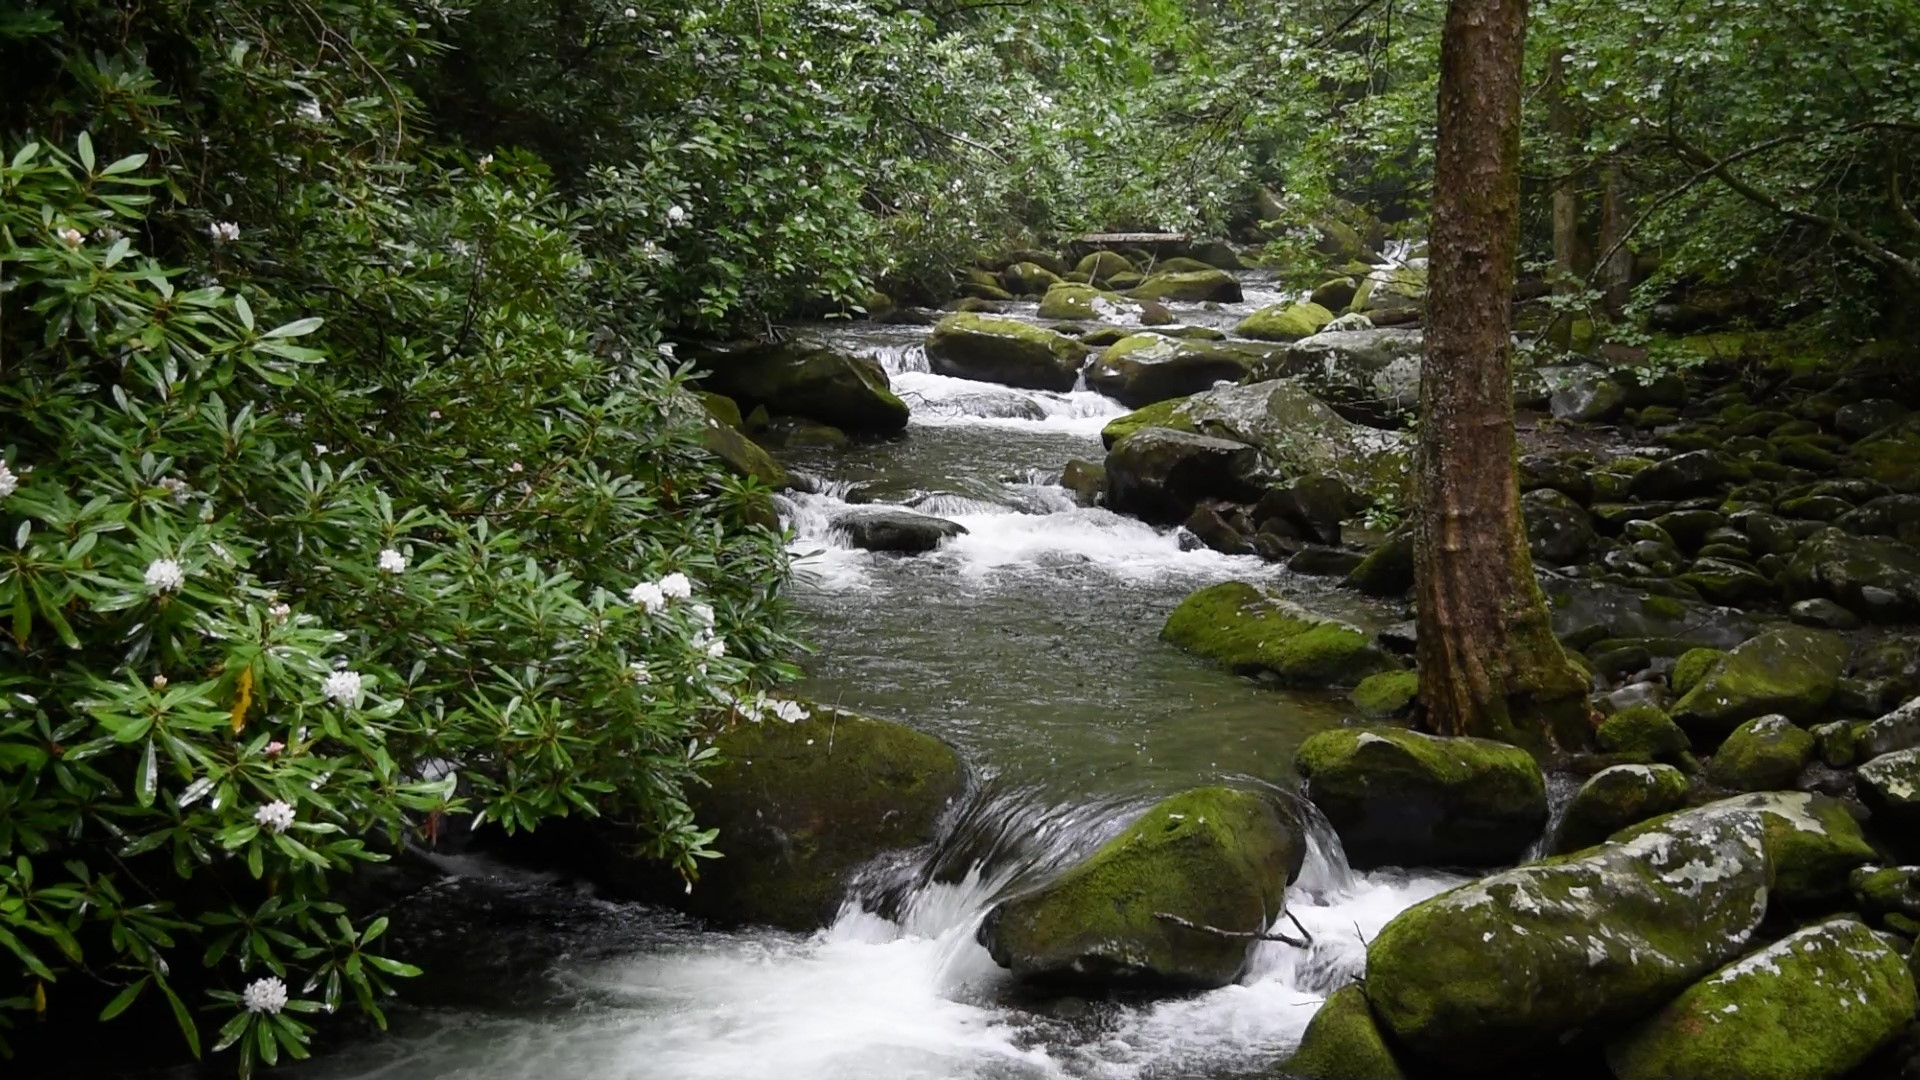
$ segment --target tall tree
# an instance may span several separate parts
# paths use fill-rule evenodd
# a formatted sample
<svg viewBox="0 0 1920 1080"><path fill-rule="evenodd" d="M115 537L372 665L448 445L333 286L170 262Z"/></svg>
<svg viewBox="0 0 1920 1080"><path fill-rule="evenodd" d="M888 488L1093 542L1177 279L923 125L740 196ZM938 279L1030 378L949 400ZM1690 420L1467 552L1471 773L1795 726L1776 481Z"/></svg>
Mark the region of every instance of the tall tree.
<svg viewBox="0 0 1920 1080"><path fill-rule="evenodd" d="M1451 0L1443 33L1430 258L1429 313L1421 387L1416 560L1421 696L1425 726L1437 733L1497 738L1543 753L1551 746L1583 745L1590 731L1584 681L1552 634L1547 607L1536 582L1519 509L1511 383L1511 307L1519 218L1518 167L1526 0Z"/></svg>

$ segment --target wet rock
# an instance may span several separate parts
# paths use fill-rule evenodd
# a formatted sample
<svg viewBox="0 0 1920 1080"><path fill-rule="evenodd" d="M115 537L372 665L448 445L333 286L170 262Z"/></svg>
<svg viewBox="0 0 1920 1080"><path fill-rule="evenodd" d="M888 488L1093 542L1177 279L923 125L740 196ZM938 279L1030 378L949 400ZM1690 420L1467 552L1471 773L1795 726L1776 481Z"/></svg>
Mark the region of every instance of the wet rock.
<svg viewBox="0 0 1920 1080"><path fill-rule="evenodd" d="M1725 524L1726 516L1716 511L1702 508L1676 510L1658 516L1652 522L1664 531L1681 548L1691 551L1697 551L1709 533Z"/></svg>
<svg viewBox="0 0 1920 1080"><path fill-rule="evenodd" d="M1064 392L1074 387L1088 350L1074 339L1016 320L969 314L949 316L936 325L925 347L933 373L1030 389Z"/></svg>
<svg viewBox="0 0 1920 1080"><path fill-rule="evenodd" d="M1573 462L1543 454L1527 455L1519 459L1519 484L1523 493L1547 488L1558 491L1583 506L1591 502L1594 495L1594 482L1588 470Z"/></svg>
<svg viewBox="0 0 1920 1080"><path fill-rule="evenodd" d="M1127 294L1134 299L1161 301L1239 303L1243 298L1242 288L1237 278L1226 271L1210 268L1191 270L1183 270L1153 274Z"/></svg>
<svg viewBox="0 0 1920 1080"><path fill-rule="evenodd" d="M1183 398L1206 390L1223 381L1236 382L1247 373L1247 358L1231 349L1201 341L1171 339L1155 333L1134 334L1106 348L1086 374L1089 387L1134 409L1175 398Z"/></svg>
<svg viewBox="0 0 1920 1080"><path fill-rule="evenodd" d="M1737 727L1719 747L1708 766L1708 777L1719 785L1733 791L1764 791L1790 788L1813 756L1816 747L1814 736L1783 716L1776 714L1750 720Z"/></svg>
<svg viewBox="0 0 1920 1080"><path fill-rule="evenodd" d="M1875 828L1880 831L1895 830L1911 836L1913 830L1920 829L1920 749L1907 749L1880 755L1861 765L1857 771L1858 787L1861 799L1873 813Z"/></svg>
<svg viewBox="0 0 1920 1080"><path fill-rule="evenodd" d="M1537 763L1522 749L1490 740L1434 737L1391 727L1339 729L1317 733L1302 744L1294 759L1309 798L1323 812L1340 836L1350 862L1361 870L1386 865L1484 868L1509 864L1522 855L1543 831L1548 814L1544 782Z"/></svg>
<svg viewBox="0 0 1920 1080"><path fill-rule="evenodd" d="M1920 748L1920 698L1916 698L1869 723L1860 733L1859 746L1861 753L1869 758L1903 750Z"/></svg>
<svg viewBox="0 0 1920 1080"><path fill-rule="evenodd" d="M1125 435L1151 425L1233 441L1257 449L1257 469L1266 477L1262 487L1281 487L1305 477L1330 477L1370 500L1399 491L1407 473L1410 445L1404 434L1363 427L1342 418L1295 380L1273 380L1242 385L1220 387L1179 401L1163 402L1116 419L1103 430L1102 439L1112 448Z"/></svg>
<svg viewBox="0 0 1920 1080"><path fill-rule="evenodd" d="M1790 518L1804 521L1831 522L1851 511L1854 507L1847 500L1831 495L1810 495L1783 500L1779 505L1780 512Z"/></svg>
<svg viewBox="0 0 1920 1080"><path fill-rule="evenodd" d="M1809 730L1815 741L1815 758L1830 768L1840 769L1850 766L1857 760L1859 736L1853 724L1845 721L1834 721L1814 726Z"/></svg>
<svg viewBox="0 0 1920 1080"><path fill-rule="evenodd" d="M1351 277L1339 277L1323 282L1312 291L1310 298L1313 303L1331 311L1343 311L1349 306L1357 291L1357 284Z"/></svg>
<svg viewBox="0 0 1920 1080"><path fill-rule="evenodd" d="M1600 369L1583 367L1556 368L1548 377L1549 385L1554 387L1549 407L1554 418L1591 423L1603 423L1618 417L1629 403L1629 390Z"/></svg>
<svg viewBox="0 0 1920 1080"><path fill-rule="evenodd" d="M1040 296L1046 293L1050 287L1063 279L1059 273L1033 262L1021 262L1008 266L1001 275L1005 288L1018 296Z"/></svg>
<svg viewBox="0 0 1920 1080"><path fill-rule="evenodd" d="M1243 528L1244 520L1231 504L1212 504L1197 506L1182 527L1200 540L1204 547L1223 554L1234 555L1253 554L1255 550L1249 538L1250 528Z"/></svg>
<svg viewBox="0 0 1920 1080"><path fill-rule="evenodd" d="M1608 1045L1607 1058L1617 1080L1840 1080L1911 1023L1916 1006L1915 980L1904 958L1864 924L1850 918L1839 918L1804 928L1701 979L1628 1034Z"/></svg>
<svg viewBox="0 0 1920 1080"><path fill-rule="evenodd" d="M1292 686L1354 686L1370 674L1398 667L1366 635L1352 626L1316 615L1244 582L1225 582L1193 592L1168 616L1160 638L1183 650L1211 660L1237 674L1259 676Z"/></svg>
<svg viewBox="0 0 1920 1080"><path fill-rule="evenodd" d="M1852 534L1889 537L1911 545L1920 543L1920 495L1895 494L1882 496L1866 502L1857 508L1843 513L1834 519L1835 526Z"/></svg>
<svg viewBox="0 0 1920 1080"><path fill-rule="evenodd" d="M1050 984L1200 989L1230 985L1245 968L1255 943L1193 931L1156 916L1166 912L1200 925L1241 933L1260 932L1283 906L1285 889L1305 850L1288 822L1264 794L1214 787L1187 792L1157 804L1129 828L1053 880L1000 902L987 915L977 934L996 962L1023 979Z"/></svg>
<svg viewBox="0 0 1920 1080"><path fill-rule="evenodd" d="M915 554L935 550L945 541L969 531L955 522L908 510L884 508L862 508L844 512L833 519L831 529L844 535L853 546L866 550Z"/></svg>
<svg viewBox="0 0 1920 1080"><path fill-rule="evenodd" d="M1845 894L1847 879L1854 869L1878 858L1844 801L1822 794L1799 792L1762 792L1735 796L1643 823L1615 835L1614 841L1627 841L1647 832L1722 818L1754 817L1760 822L1772 872L1772 899L1777 905L1798 910L1819 910Z"/></svg>
<svg viewBox="0 0 1920 1080"><path fill-rule="evenodd" d="M1868 399L1844 406L1835 413L1833 425L1836 430L1850 439L1863 439L1882 430L1902 422L1910 415L1910 410L1897 402L1886 399Z"/></svg>
<svg viewBox="0 0 1920 1080"><path fill-rule="evenodd" d="M1392 671L1372 675L1361 681L1352 692L1351 701L1363 717L1373 720L1383 720L1405 715L1411 711L1418 698L1419 678L1417 671Z"/></svg>
<svg viewBox="0 0 1920 1080"><path fill-rule="evenodd" d="M1557 490L1542 489L1529 492L1521 498L1521 509L1532 555L1537 562L1550 566L1570 566L1584 561L1599 541L1587 512L1572 498Z"/></svg>
<svg viewBox="0 0 1920 1080"><path fill-rule="evenodd" d="M1269 489L1252 509L1251 516L1265 528L1272 528L1276 520L1285 527L1274 530L1323 545L1338 545L1341 540L1343 518L1360 502L1341 479L1329 476L1302 476L1285 486ZM1352 561L1357 564L1357 555Z"/></svg>
<svg viewBox="0 0 1920 1080"><path fill-rule="evenodd" d="M1254 477L1258 456L1255 449L1245 444L1158 427L1139 429L1116 444L1106 457L1107 505L1113 510L1159 524L1175 524L1184 521L1201 502L1210 498L1243 503L1256 499L1262 490Z"/></svg>
<svg viewBox="0 0 1920 1080"><path fill-rule="evenodd" d="M1800 539L1789 522L1773 514L1759 511L1743 511L1732 515L1729 520L1732 525L1741 529L1747 536L1754 551L1759 554L1791 555L1799 545Z"/></svg>
<svg viewBox="0 0 1920 1080"><path fill-rule="evenodd" d="M1576 649L1606 639L1635 638L1685 639L1703 645L1729 648L1755 635L1759 626L1740 610L1653 594L1648 591L1606 581L1547 578L1541 583L1552 606L1555 634Z"/></svg>
<svg viewBox="0 0 1920 1080"><path fill-rule="evenodd" d="M1088 276L1091 280L1100 281L1111 277L1116 274L1134 272L1135 268L1132 263L1120 254L1110 251L1096 251L1082 258L1074 268L1077 272Z"/></svg>
<svg viewBox="0 0 1920 1080"><path fill-rule="evenodd" d="M1674 707L1673 718L1698 741L1710 746L1748 720L1778 712L1796 723L1816 720L1835 689L1850 651L1845 640L1833 633L1798 627L1777 627L1741 645L1710 670Z"/></svg>
<svg viewBox="0 0 1920 1080"><path fill-rule="evenodd" d="M848 443L848 436L838 428L800 417L778 416L771 418L759 432L759 438L768 445L779 449L841 447Z"/></svg>
<svg viewBox="0 0 1920 1080"><path fill-rule="evenodd" d="M720 460L733 475L754 478L770 489L778 490L787 486L791 480L785 468L780 465L761 447L732 426L710 416L702 431L702 443L706 450Z"/></svg>
<svg viewBox="0 0 1920 1080"><path fill-rule="evenodd" d="M1277 304L1262 308L1242 320L1235 328L1236 335L1257 340L1286 342L1300 340L1314 335L1334 319L1334 313L1319 305L1310 303Z"/></svg>
<svg viewBox="0 0 1920 1080"><path fill-rule="evenodd" d="M1836 602L1825 599L1813 599L1795 602L1789 609L1789 618L1798 625L1840 631L1856 629L1862 625L1861 620Z"/></svg>
<svg viewBox="0 0 1920 1080"><path fill-rule="evenodd" d="M724 925L758 923L805 931L829 925L842 904L851 872L880 855L929 843L946 808L965 788L965 772L955 752L937 739L885 721L819 709L802 722L744 723L718 737L723 763L703 774L711 786L688 788L696 820L720 830L716 845L726 857L703 863L701 877L690 893L681 888L677 875L610 853L607 869L615 892L651 898Z"/></svg>
<svg viewBox="0 0 1920 1080"><path fill-rule="evenodd" d="M1050 287L1041 299L1037 313L1041 318L1057 320L1091 321L1142 313L1143 302L1129 301L1118 293L1083 284L1063 282ZM1161 317L1157 322L1169 322L1171 317Z"/></svg>
<svg viewBox="0 0 1920 1080"><path fill-rule="evenodd" d="M1723 661L1728 654L1726 650L1706 648L1688 650L1679 657L1669 675L1670 684L1676 693L1683 695L1692 690L1709 673Z"/></svg>
<svg viewBox="0 0 1920 1080"><path fill-rule="evenodd" d="M1415 582L1414 553L1414 537L1410 531L1401 531L1393 534L1380 546L1366 556L1343 581L1343 585L1371 596L1390 597L1403 595L1412 589Z"/></svg>
<svg viewBox="0 0 1920 1080"><path fill-rule="evenodd" d="M1309 1023L1293 1056L1282 1067L1283 1075L1300 1080L1405 1080L1405 1074L1386 1042L1359 985L1348 984L1328 997Z"/></svg>
<svg viewBox="0 0 1920 1080"><path fill-rule="evenodd" d="M1705 599L1714 603L1732 606L1762 602L1773 597L1773 584L1755 568L1730 559L1702 557L1693 562L1679 580L1693 587Z"/></svg>
<svg viewBox="0 0 1920 1080"><path fill-rule="evenodd" d="M907 427L909 407L892 392L886 373L877 361L804 340L773 344L758 344L701 350L690 355L697 369L704 374L703 387L730 398L746 411L764 407L771 415L801 417L856 433L891 434Z"/></svg>
<svg viewBox="0 0 1920 1080"><path fill-rule="evenodd" d="M1612 766L1593 775L1572 798L1548 848L1552 853L1565 854L1598 845L1623 828L1684 807L1690 787L1688 777L1677 768L1662 764L1624 764Z"/></svg>
<svg viewBox="0 0 1920 1080"><path fill-rule="evenodd" d="M1269 349L1251 368L1255 379L1299 378L1317 395L1353 416L1375 423L1397 423L1417 410L1422 334L1417 330L1388 328L1367 330L1329 330L1317 332L1282 349Z"/></svg>
<svg viewBox="0 0 1920 1080"><path fill-rule="evenodd" d="M1073 494L1076 504L1083 507L1093 507L1102 501L1106 486L1106 472L1104 464L1091 462L1076 458L1069 460L1062 473L1060 484Z"/></svg>
<svg viewBox="0 0 1920 1080"><path fill-rule="evenodd" d="M1632 496L1638 499L1677 499L1714 494L1726 487L1734 478L1734 471L1719 454L1710 450L1698 450L1678 455L1657 463L1635 474L1629 489Z"/></svg>
<svg viewBox="0 0 1920 1080"><path fill-rule="evenodd" d="M1515 868L1474 882L1414 906L1390 922L1368 948L1366 996L1392 1040L1440 1066L1479 1076L1504 1075L1504 1067L1552 1053L1572 1039L1621 1028L1742 952L1767 911L1769 866L1760 818L1749 814L1667 821L1667 827L1587 850L1579 856Z"/></svg>
<svg viewBox="0 0 1920 1080"><path fill-rule="evenodd" d="M1598 704L1603 713L1613 713L1641 707L1652 707L1664 710L1670 700L1664 685L1656 681L1645 680L1628 684L1606 694Z"/></svg>
<svg viewBox="0 0 1920 1080"><path fill-rule="evenodd" d="M1358 553L1342 549L1315 545L1308 547L1290 557L1287 563L1288 569L1295 573L1311 576L1344 577L1353 571L1365 558Z"/></svg>
<svg viewBox="0 0 1920 1080"><path fill-rule="evenodd" d="M1877 919L1892 913L1920 919L1920 867L1912 866L1891 867L1865 866L1855 870L1849 877L1849 890L1858 911Z"/></svg>
<svg viewBox="0 0 1920 1080"><path fill-rule="evenodd" d="M1784 574L1784 585L1795 598L1830 598L1869 622L1894 622L1920 618L1920 550L1891 539L1853 536L1834 528L1816 534L1802 545Z"/></svg>
<svg viewBox="0 0 1920 1080"><path fill-rule="evenodd" d="M1638 705L1616 711L1605 720L1596 731L1596 741L1601 750L1643 763L1678 760L1690 751L1690 740L1662 709L1651 705Z"/></svg>

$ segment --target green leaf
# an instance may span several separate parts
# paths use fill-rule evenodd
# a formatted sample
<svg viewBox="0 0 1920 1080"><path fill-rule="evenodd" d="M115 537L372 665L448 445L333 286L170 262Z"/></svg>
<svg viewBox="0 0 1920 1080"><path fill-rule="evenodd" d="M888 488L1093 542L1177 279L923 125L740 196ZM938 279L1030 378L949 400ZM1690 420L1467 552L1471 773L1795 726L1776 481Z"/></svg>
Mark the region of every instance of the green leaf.
<svg viewBox="0 0 1920 1080"><path fill-rule="evenodd" d="M200 1034L184 1003L168 984L164 977L157 977L156 982L166 997L170 1005L178 1027L192 1055L196 1060L202 1057Z"/></svg>
<svg viewBox="0 0 1920 1080"><path fill-rule="evenodd" d="M157 790L158 771L154 740L150 738L146 742L135 775L135 785L136 800L143 808L152 806Z"/></svg>
<svg viewBox="0 0 1920 1080"><path fill-rule="evenodd" d="M273 339L299 337L312 333L322 325L323 321L320 317L307 317L283 325L265 333L264 337Z"/></svg>
<svg viewBox="0 0 1920 1080"><path fill-rule="evenodd" d="M84 168L91 173L94 168L96 161L94 149L89 133L83 130L78 137L78 151L80 160Z"/></svg>
<svg viewBox="0 0 1920 1080"><path fill-rule="evenodd" d="M119 1015L131 1006L148 984L149 978L143 977L125 988L111 1000L98 1016L99 1021L108 1021Z"/></svg>

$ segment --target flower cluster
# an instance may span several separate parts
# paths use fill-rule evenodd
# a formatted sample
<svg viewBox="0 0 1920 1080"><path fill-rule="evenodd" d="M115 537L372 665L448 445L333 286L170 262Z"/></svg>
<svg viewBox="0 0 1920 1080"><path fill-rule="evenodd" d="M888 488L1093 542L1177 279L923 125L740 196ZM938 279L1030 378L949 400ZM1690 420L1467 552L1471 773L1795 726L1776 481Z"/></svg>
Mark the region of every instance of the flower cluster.
<svg viewBox="0 0 1920 1080"><path fill-rule="evenodd" d="M6 460L0 459L0 499L4 499L10 496L17 490L19 481L17 476L8 466Z"/></svg>
<svg viewBox="0 0 1920 1080"><path fill-rule="evenodd" d="M277 977L268 976L254 981L247 985L242 994L243 1006L250 1012L272 1015L281 1012L289 1000L288 990L283 980Z"/></svg>
<svg viewBox="0 0 1920 1080"><path fill-rule="evenodd" d="M177 560L170 558L160 558L152 561L148 566L144 575L145 584L151 592L158 593L176 592L183 586L185 579L185 571Z"/></svg>
<svg viewBox="0 0 1920 1080"><path fill-rule="evenodd" d="M239 226L233 222L217 222L209 225L208 230L210 237L217 243L229 243L236 242L240 236Z"/></svg>
<svg viewBox="0 0 1920 1080"><path fill-rule="evenodd" d="M322 690L325 699L350 708L356 707L361 703L364 692L362 676L357 672L350 670L338 670L328 674L323 681Z"/></svg>
<svg viewBox="0 0 1920 1080"><path fill-rule="evenodd" d="M257 808L254 814L254 820L262 827L273 833L284 833L295 822L295 812L292 806L283 800L275 800Z"/></svg>
<svg viewBox="0 0 1920 1080"><path fill-rule="evenodd" d="M388 548L380 552L378 558L378 567L381 572L397 575L405 571L408 563L407 557L396 549Z"/></svg>

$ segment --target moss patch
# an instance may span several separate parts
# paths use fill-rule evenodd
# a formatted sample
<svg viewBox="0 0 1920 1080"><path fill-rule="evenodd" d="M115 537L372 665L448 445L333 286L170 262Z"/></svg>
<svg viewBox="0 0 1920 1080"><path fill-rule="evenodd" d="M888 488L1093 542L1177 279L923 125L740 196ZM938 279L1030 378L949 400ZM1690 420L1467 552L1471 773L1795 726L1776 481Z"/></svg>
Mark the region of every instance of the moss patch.
<svg viewBox="0 0 1920 1080"><path fill-rule="evenodd" d="M1777 712L1796 722L1815 721L1835 690L1850 650L1844 638L1830 632L1794 627L1779 627L1742 644L1709 671L1674 705L1673 718L1698 739L1719 739L1747 720Z"/></svg>
<svg viewBox="0 0 1920 1080"><path fill-rule="evenodd" d="M1601 750L1646 762L1675 759L1689 751L1691 741L1667 714L1656 706L1643 704L1630 707L1608 717L1596 731L1596 741Z"/></svg>
<svg viewBox="0 0 1920 1080"><path fill-rule="evenodd" d="M1405 1075L1383 1038L1360 987L1350 984L1331 995L1315 1014L1304 1033L1298 1050L1283 1067L1284 1075L1301 1080L1404 1080Z"/></svg>
<svg viewBox="0 0 1920 1080"><path fill-rule="evenodd" d="M1320 332L1334 317L1332 312L1318 304L1308 302L1285 305L1274 305L1258 310L1241 321L1234 330L1240 336L1261 340L1285 342L1299 340Z"/></svg>
<svg viewBox="0 0 1920 1080"><path fill-rule="evenodd" d="M1683 695L1690 691L1719 663L1728 655L1725 650L1706 648L1697 648L1687 651L1678 658L1670 675L1670 684L1675 693Z"/></svg>
<svg viewBox="0 0 1920 1080"><path fill-rule="evenodd" d="M1226 582L1197 591L1181 603L1169 617L1161 633L1162 639L1184 650L1211 659L1237 674L1268 676L1290 686L1353 686L1369 675L1394 668L1394 662L1358 629L1314 615L1243 582Z"/></svg>
<svg viewBox="0 0 1920 1080"><path fill-rule="evenodd" d="M1352 693L1351 700L1363 716L1369 719L1385 719L1406 714L1418 698L1419 678L1417 671L1380 672L1363 679Z"/></svg>

